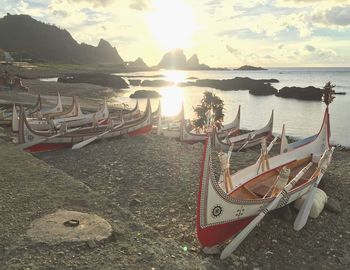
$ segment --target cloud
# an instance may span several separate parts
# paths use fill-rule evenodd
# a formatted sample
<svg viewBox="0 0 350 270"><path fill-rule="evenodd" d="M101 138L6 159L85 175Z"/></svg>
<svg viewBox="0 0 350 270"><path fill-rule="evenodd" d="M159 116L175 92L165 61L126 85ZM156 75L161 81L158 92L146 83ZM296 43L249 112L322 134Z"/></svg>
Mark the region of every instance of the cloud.
<svg viewBox="0 0 350 270"><path fill-rule="evenodd" d="M241 53L239 50L235 49L229 45L227 43L226 47L227 51L232 54L235 55L240 55Z"/></svg>
<svg viewBox="0 0 350 270"><path fill-rule="evenodd" d="M316 50L316 48L314 46L310 45L306 45L305 47L305 51L306 50L310 52L312 52Z"/></svg>
<svg viewBox="0 0 350 270"><path fill-rule="evenodd" d="M271 60L275 59L275 57L271 55L265 55L261 57L264 59Z"/></svg>
<svg viewBox="0 0 350 270"><path fill-rule="evenodd" d="M313 3L328 2L332 2L343 3L349 1L347 0L330 0L332 1L328 0L282 0L282 2L290 2L301 3L299 2L304 3Z"/></svg>
<svg viewBox="0 0 350 270"><path fill-rule="evenodd" d="M131 2L129 6L132 9L139 10L137 11L147 10L149 7L149 0L131 0Z"/></svg>
<svg viewBox="0 0 350 270"><path fill-rule="evenodd" d="M105 7L113 3L116 0L69 0L69 2L83 2L87 3L92 4L93 7L101 7L99 6Z"/></svg>
<svg viewBox="0 0 350 270"><path fill-rule="evenodd" d="M312 20L317 23L319 23L325 26L344 26L342 27L350 26L350 5L345 5L347 6L341 6L333 7L329 9L323 10L317 12L312 15Z"/></svg>
<svg viewBox="0 0 350 270"><path fill-rule="evenodd" d="M209 14L213 14L216 13L216 10L222 8L222 4L223 0L210 0L203 4L206 6L206 9Z"/></svg>
<svg viewBox="0 0 350 270"><path fill-rule="evenodd" d="M251 18L250 17L250 22L246 22L250 30L256 33L262 33L269 37L275 36L285 30L292 29L296 29L301 37L309 36L312 32L312 28L308 21L304 12L299 13L293 13L288 15L282 16L276 16L272 14L268 14Z"/></svg>
<svg viewBox="0 0 350 270"><path fill-rule="evenodd" d="M67 17L68 15L67 11L63 10L53 10L52 14L56 16L63 17Z"/></svg>

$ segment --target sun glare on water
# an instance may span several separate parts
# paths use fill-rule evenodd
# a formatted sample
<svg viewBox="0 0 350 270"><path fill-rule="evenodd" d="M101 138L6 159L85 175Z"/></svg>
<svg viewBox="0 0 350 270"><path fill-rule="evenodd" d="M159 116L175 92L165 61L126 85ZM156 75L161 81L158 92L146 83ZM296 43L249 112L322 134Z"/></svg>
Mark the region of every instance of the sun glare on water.
<svg viewBox="0 0 350 270"><path fill-rule="evenodd" d="M163 71L163 73L166 77L167 80L172 82L176 84L181 82L185 82L186 80L186 75L187 75L185 71L177 70L167 70Z"/></svg>
<svg viewBox="0 0 350 270"><path fill-rule="evenodd" d="M182 103L183 101L183 91L181 88L175 87L166 87L168 88L163 88L159 91L162 96L161 100L162 114L164 116L172 116L176 115L180 112Z"/></svg>
<svg viewBox="0 0 350 270"><path fill-rule="evenodd" d="M166 50L171 50L177 48L189 48L191 45L191 40L196 26L193 14L190 7L185 2L180 0L175 1L155 0L153 2L153 10L146 15L150 30L155 38L160 47Z"/></svg>

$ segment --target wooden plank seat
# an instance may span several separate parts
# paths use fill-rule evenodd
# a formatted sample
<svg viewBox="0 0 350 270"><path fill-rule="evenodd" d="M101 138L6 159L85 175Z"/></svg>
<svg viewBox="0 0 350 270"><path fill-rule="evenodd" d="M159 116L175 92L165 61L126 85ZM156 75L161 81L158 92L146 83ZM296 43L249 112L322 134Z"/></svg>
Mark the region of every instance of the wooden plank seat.
<svg viewBox="0 0 350 270"><path fill-rule="evenodd" d="M270 187L271 186L264 185L260 185L256 187L252 190L252 192L260 197L264 197L267 192L269 191Z"/></svg>

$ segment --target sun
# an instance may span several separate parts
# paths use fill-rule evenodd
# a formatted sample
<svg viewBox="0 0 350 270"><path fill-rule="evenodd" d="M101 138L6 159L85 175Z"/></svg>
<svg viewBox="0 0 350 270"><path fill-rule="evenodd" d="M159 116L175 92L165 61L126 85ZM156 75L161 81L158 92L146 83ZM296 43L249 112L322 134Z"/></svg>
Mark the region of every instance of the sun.
<svg viewBox="0 0 350 270"><path fill-rule="evenodd" d="M196 26L194 16L190 7L180 0L164 1L166 0L154 0L152 9L146 16L150 30L160 47L165 50L171 50L177 48L187 48L191 47L192 39Z"/></svg>

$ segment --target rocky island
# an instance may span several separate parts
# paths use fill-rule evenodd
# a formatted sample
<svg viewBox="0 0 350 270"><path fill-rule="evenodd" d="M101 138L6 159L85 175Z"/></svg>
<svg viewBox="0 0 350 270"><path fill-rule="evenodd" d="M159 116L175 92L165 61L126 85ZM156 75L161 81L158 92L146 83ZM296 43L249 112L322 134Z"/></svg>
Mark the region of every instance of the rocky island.
<svg viewBox="0 0 350 270"><path fill-rule="evenodd" d="M149 90L138 90L129 96L131 98L158 98L162 97L157 91Z"/></svg>
<svg viewBox="0 0 350 270"><path fill-rule="evenodd" d="M284 87L277 92L276 95L278 97L289 98L293 98L303 100L311 100L320 101L322 100L322 96L323 90L312 86L309 86L304 88L302 87Z"/></svg>
<svg viewBox="0 0 350 270"><path fill-rule="evenodd" d="M197 55L196 54L192 55L189 59L187 59L182 49L176 49L174 50L169 52L164 55L161 60L156 67L156 68L161 69L171 69L192 70L208 70L212 69L207 65L199 63L199 60Z"/></svg>
<svg viewBox="0 0 350 270"><path fill-rule="evenodd" d="M266 69L261 67L257 67L249 65L244 65L234 70L243 70L247 71L248 69L248 71L261 70L268 70Z"/></svg>
<svg viewBox="0 0 350 270"><path fill-rule="evenodd" d="M66 83L88 83L103 86L110 87L115 89L119 89L128 88L129 86L124 79L119 76L101 73L83 73L79 74L70 74L59 77L57 81L59 82Z"/></svg>
<svg viewBox="0 0 350 270"><path fill-rule="evenodd" d="M236 77L232 79L225 79L221 80L213 79L199 79L195 81L186 82L178 84L180 86L187 86L208 87L226 91L235 90L250 90L252 94L259 95L270 95L275 93L278 91L270 84L280 82L276 79L261 79L257 80L246 77Z"/></svg>

